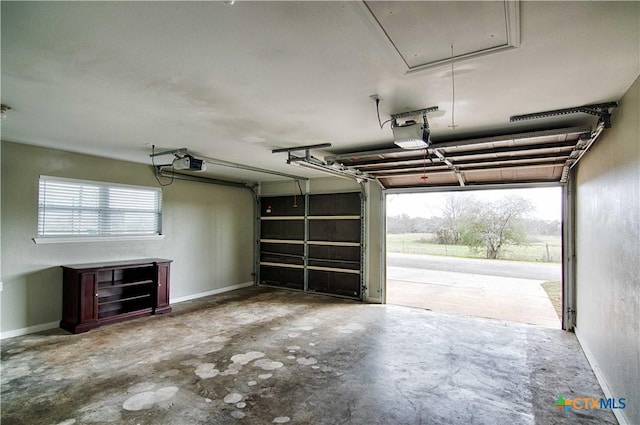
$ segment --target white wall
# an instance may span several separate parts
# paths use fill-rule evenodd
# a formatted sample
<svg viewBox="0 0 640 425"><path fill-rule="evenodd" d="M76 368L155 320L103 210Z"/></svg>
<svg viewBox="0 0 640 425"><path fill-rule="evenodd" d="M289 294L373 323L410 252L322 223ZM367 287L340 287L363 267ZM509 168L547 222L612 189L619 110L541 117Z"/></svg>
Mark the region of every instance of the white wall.
<svg viewBox="0 0 640 425"><path fill-rule="evenodd" d="M612 128L607 130L580 162L576 175L576 302L577 320L576 333L608 396L627 399L626 409L617 411L621 420L631 424L640 424L640 107L640 78L632 86L624 96L612 118Z"/></svg>
<svg viewBox="0 0 640 425"><path fill-rule="evenodd" d="M14 143L2 142L1 235L2 280L4 284L1 300L1 330L4 337L56 326L61 317L62 295L62 273L59 265L101 261L153 257L172 259L171 280L171 300L184 299L221 290L253 281L253 196L249 190L178 180L163 189L163 226L164 240L113 242L93 242L37 245L32 241L37 228L38 181L40 175L46 175L140 185L157 186L151 166L28 146Z"/></svg>

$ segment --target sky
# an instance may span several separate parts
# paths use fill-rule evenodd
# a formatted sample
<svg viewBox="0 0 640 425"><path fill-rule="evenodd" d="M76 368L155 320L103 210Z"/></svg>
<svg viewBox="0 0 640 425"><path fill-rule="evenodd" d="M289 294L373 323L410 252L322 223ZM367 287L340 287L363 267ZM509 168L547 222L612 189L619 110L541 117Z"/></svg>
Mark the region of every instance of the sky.
<svg viewBox="0 0 640 425"><path fill-rule="evenodd" d="M387 216L395 216L406 214L411 217L423 217L427 218L441 215L443 205L447 195L451 193L468 194L481 201L494 201L511 194L520 196L530 200L535 208L529 213L528 217L533 219L552 220L561 220L562 191L560 187L551 187L547 188L510 189L490 190L476 190L470 191L417 193L411 194L387 194Z"/></svg>

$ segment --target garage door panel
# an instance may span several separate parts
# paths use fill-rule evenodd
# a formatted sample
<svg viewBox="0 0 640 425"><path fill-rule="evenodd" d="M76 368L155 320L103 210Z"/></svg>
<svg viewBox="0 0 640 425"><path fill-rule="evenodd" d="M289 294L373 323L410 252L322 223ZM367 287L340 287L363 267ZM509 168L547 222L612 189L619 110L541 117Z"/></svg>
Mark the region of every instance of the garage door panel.
<svg viewBox="0 0 640 425"><path fill-rule="evenodd" d="M360 271L360 261L343 261L333 260L313 259L309 259L308 265L314 267L333 268L342 269L353 270Z"/></svg>
<svg viewBox="0 0 640 425"><path fill-rule="evenodd" d="M261 224L261 239L271 239L294 240L304 240L304 220L263 220Z"/></svg>
<svg viewBox="0 0 640 425"><path fill-rule="evenodd" d="M360 297L360 274L352 274L314 270L309 270L309 290L315 292L358 298Z"/></svg>
<svg viewBox="0 0 640 425"><path fill-rule="evenodd" d="M309 239L313 241L353 242L359 242L361 237L361 224L360 220L309 220Z"/></svg>
<svg viewBox="0 0 640 425"><path fill-rule="evenodd" d="M276 266L266 266L262 265L260 272L260 283L263 285L276 286L285 288L303 290L304 288L304 270L301 268L291 268Z"/></svg>
<svg viewBox="0 0 640 425"><path fill-rule="evenodd" d="M360 261L361 251L360 247L342 246L329 246L309 245L309 257L317 259L339 260L350 261Z"/></svg>
<svg viewBox="0 0 640 425"><path fill-rule="evenodd" d="M354 215L360 215L361 211L361 204L360 193L350 193L328 194L318 194L309 196L309 216L331 216Z"/></svg>
<svg viewBox="0 0 640 425"><path fill-rule="evenodd" d="M277 197L265 197L261 198L261 216L264 217L287 216L303 216L305 211L305 201L304 197L296 196L279 196Z"/></svg>

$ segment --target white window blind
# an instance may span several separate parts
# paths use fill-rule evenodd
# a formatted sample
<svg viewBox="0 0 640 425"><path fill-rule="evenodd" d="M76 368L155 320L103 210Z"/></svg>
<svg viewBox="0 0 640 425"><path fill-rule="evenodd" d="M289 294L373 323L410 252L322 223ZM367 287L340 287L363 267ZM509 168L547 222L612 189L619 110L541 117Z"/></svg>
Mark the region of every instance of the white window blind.
<svg viewBox="0 0 640 425"><path fill-rule="evenodd" d="M157 188L61 178L41 175L39 182L38 235L42 238L71 237L98 237L152 235L161 235L161 214L162 192Z"/></svg>

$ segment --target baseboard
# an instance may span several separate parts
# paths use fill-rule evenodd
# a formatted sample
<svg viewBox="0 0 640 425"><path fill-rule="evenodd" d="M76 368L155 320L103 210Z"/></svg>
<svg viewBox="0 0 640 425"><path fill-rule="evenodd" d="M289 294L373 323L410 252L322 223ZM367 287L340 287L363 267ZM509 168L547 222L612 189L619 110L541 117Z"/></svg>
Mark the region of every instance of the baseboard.
<svg viewBox="0 0 640 425"><path fill-rule="evenodd" d="M29 334L57 328L59 327L59 321L46 323L9 331L3 332L0 335L0 340ZM190 300L226 292L254 285L254 282L246 282L239 284L233 285L201 293L194 294L182 297L171 299L171 303L177 303Z"/></svg>
<svg viewBox="0 0 640 425"><path fill-rule="evenodd" d="M587 346L582 341L578 327L574 326L574 332L587 360L591 367L604 393L606 398L615 398L616 396L612 391L599 366L593 354ZM619 424L622 425L630 425L630 423L624 415L623 411L619 409L611 409Z"/></svg>
<svg viewBox="0 0 640 425"><path fill-rule="evenodd" d="M254 281L249 281L251 282L247 282L234 285L228 286L210 291L198 293L176 298L171 298L171 304L178 303L195 299L227 292L234 290L243 288L248 287L254 285Z"/></svg>
<svg viewBox="0 0 640 425"><path fill-rule="evenodd" d="M3 332L0 335L0 339L3 339L15 337L43 331L58 328L60 321L48 322L50 323L41 324L19 329Z"/></svg>

